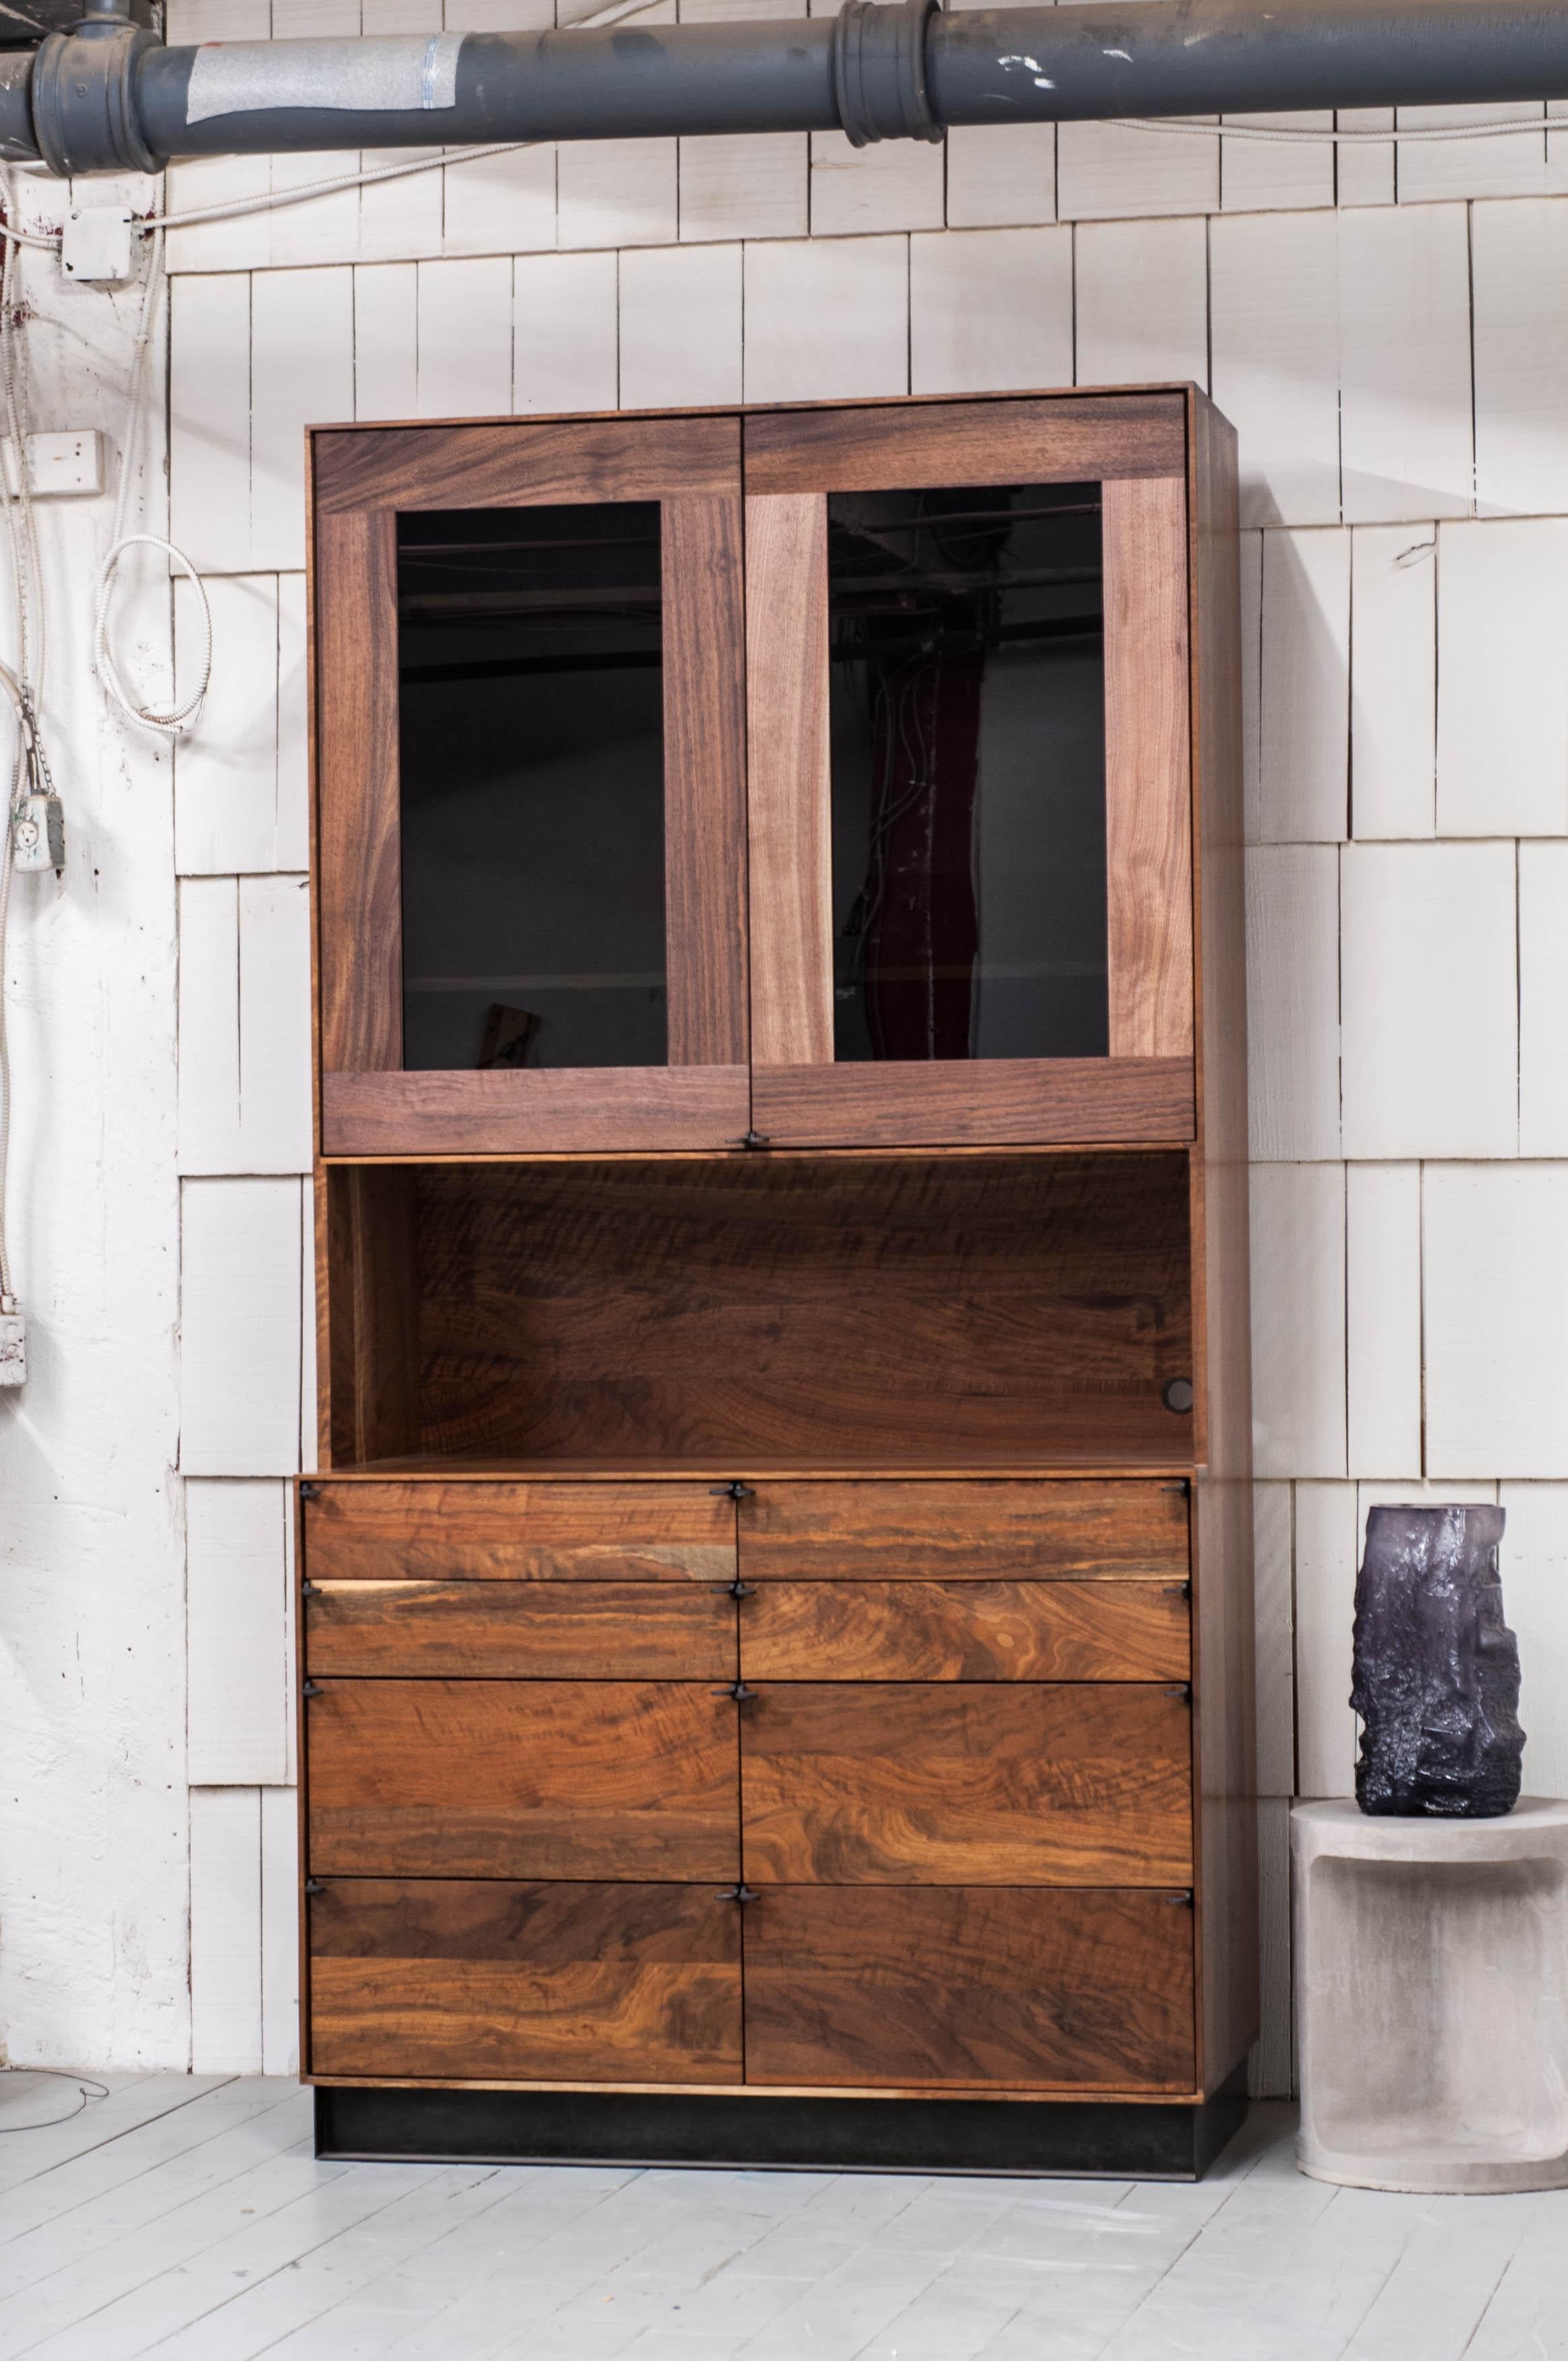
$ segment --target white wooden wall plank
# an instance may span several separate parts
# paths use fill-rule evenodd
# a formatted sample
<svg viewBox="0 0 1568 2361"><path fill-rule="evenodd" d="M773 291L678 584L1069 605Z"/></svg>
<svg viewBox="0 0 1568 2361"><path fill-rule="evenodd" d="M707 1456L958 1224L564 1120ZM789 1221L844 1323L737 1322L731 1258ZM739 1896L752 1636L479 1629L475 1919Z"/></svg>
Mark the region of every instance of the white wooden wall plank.
<svg viewBox="0 0 1568 2361"><path fill-rule="evenodd" d="M170 230L166 243L166 263L170 277L194 272L241 271L267 265L272 249L269 213L262 211ZM270 188L270 159L264 155L193 159L170 166L166 181L168 212L175 215L269 194Z"/></svg>
<svg viewBox="0 0 1568 2361"><path fill-rule="evenodd" d="M1257 1477L1343 1477L1346 1471L1344 1257L1345 1237L1343 1168L1327 1164L1254 1164L1250 1176L1255 1468Z"/></svg>
<svg viewBox="0 0 1568 2361"><path fill-rule="evenodd" d="M277 708L278 741L274 856L270 862L252 865L296 873L309 869L310 830L306 697L307 674L305 581L302 574L285 574L277 578L278 643Z"/></svg>
<svg viewBox="0 0 1568 2361"><path fill-rule="evenodd" d="M288 1488L275 1480L188 1480L185 1489L187 1543L188 1777L194 1787L254 1786L283 1782L288 1773L288 1728L292 1687L285 1648L285 1521L290 1510Z"/></svg>
<svg viewBox="0 0 1568 2361"><path fill-rule="evenodd" d="M1521 843L1519 848L1519 1153L1530 1158L1568 1156L1568 841Z"/></svg>
<svg viewBox="0 0 1568 2361"><path fill-rule="evenodd" d="M808 134L781 134L769 136L725 135L687 138L679 143L679 227L683 242L805 236L808 228L810 161Z"/></svg>
<svg viewBox="0 0 1568 2361"><path fill-rule="evenodd" d="M1056 128L1050 123L1011 126L956 126L947 134L946 218L949 227L959 228L1038 224L1052 221L1056 213Z"/></svg>
<svg viewBox="0 0 1568 2361"><path fill-rule="evenodd" d="M1398 184L1399 203L1412 206L1447 198L1531 196L1547 192L1544 107L1538 102L1484 103L1459 106L1401 106L1397 113L1400 130L1508 120L1542 124L1541 137L1512 133L1453 141L1427 142L1401 140L1398 148Z"/></svg>
<svg viewBox="0 0 1568 2361"><path fill-rule="evenodd" d="M1310 1161L1340 1157L1339 878L1337 849L1327 844L1254 847L1246 853L1246 931L1250 1153L1263 1161Z"/></svg>
<svg viewBox="0 0 1568 2361"><path fill-rule="evenodd" d="M1522 1673L1520 1719L1525 1730L1524 1786L1529 1794L1553 1796L1568 1794L1568 1486L1505 1484L1499 1487L1498 1497L1508 1517L1500 1556L1506 1620L1518 1635Z"/></svg>
<svg viewBox="0 0 1568 2361"><path fill-rule="evenodd" d="M213 632L213 680L200 723L174 750L175 864L181 874L243 873L278 866L278 586L272 576L236 576L205 580ZM174 603L177 687L183 691L203 641L196 596L188 582L175 582Z"/></svg>
<svg viewBox="0 0 1568 2361"><path fill-rule="evenodd" d="M436 168L366 184L358 192L358 225L356 253L357 261L412 261L442 253L444 221L444 173ZM365 170L440 152L439 150L363 150L360 162Z"/></svg>
<svg viewBox="0 0 1568 2361"><path fill-rule="evenodd" d="M910 242L910 389L913 393L987 391L1070 385L1073 378L1073 233L1066 226L992 229L913 236Z"/></svg>
<svg viewBox="0 0 1568 2361"><path fill-rule="evenodd" d="M908 385L908 240L901 236L847 240L794 241L749 246L745 252L745 398L749 401L818 400L905 393Z"/></svg>
<svg viewBox="0 0 1568 2361"><path fill-rule="evenodd" d="M1344 848L1342 876L1343 1062L1343 1134L1347 1157L1370 1159L1513 1156L1518 1149L1517 925L1514 847L1502 843L1365 844Z"/></svg>
<svg viewBox="0 0 1568 2361"><path fill-rule="evenodd" d="M1339 214L1343 512L1348 522L1377 522L1469 514L1474 476L1467 217L1463 205L1350 209Z"/></svg>
<svg viewBox="0 0 1568 2361"><path fill-rule="evenodd" d="M1438 569L1439 687L1437 819L1443 835L1556 835L1568 830L1568 668L1562 656L1568 641L1568 520L1445 523L1439 528Z"/></svg>
<svg viewBox="0 0 1568 2361"><path fill-rule="evenodd" d="M678 150L674 138L562 142L557 156L557 239L562 249L614 247L673 243L678 236Z"/></svg>
<svg viewBox="0 0 1568 2361"><path fill-rule="evenodd" d="M170 45L188 45L214 40L269 40L271 37L271 0L167 0L165 38Z"/></svg>
<svg viewBox="0 0 1568 2361"><path fill-rule="evenodd" d="M297 1795L291 1786L263 1785L260 1795L261 1924L260 1934L262 2072L269 2076L291 2076L299 2071L299 1902Z"/></svg>
<svg viewBox="0 0 1568 2361"><path fill-rule="evenodd" d="M178 1170L182 1173L225 1173L239 1170L239 969L237 880L217 876L182 879L179 891L178 1071L179 1115Z"/></svg>
<svg viewBox="0 0 1568 2361"><path fill-rule="evenodd" d="M1356 1488L1350 1483L1301 1483L1295 1488L1296 1669L1299 1795L1311 1799L1352 1795L1358 1742L1358 1723L1349 1706L1354 1587L1360 1544Z"/></svg>
<svg viewBox="0 0 1568 2361"><path fill-rule="evenodd" d="M1336 201L1341 206L1394 203L1395 200L1395 144L1391 140L1342 142L1335 150ZM1368 132L1395 126L1393 108L1339 109L1335 120L1338 128Z"/></svg>
<svg viewBox="0 0 1568 2361"><path fill-rule="evenodd" d="M354 413L353 321L353 273L344 267L256 274L252 281L252 562L258 566L300 568L304 564L303 431L306 424L352 420Z"/></svg>
<svg viewBox="0 0 1568 2361"><path fill-rule="evenodd" d="M1231 137L1221 141L1221 209L1229 212L1316 208L1335 203L1334 148L1331 142L1286 142ZM1332 111L1297 111L1263 115L1227 115L1222 118L1227 125L1277 129L1322 130L1333 128Z"/></svg>
<svg viewBox="0 0 1568 2361"><path fill-rule="evenodd" d="M311 1027L311 963L308 880L302 876L274 874L241 878L238 888L239 1051L239 1142L242 1171L261 1174L309 1171L312 1165Z"/></svg>
<svg viewBox="0 0 1568 2361"><path fill-rule="evenodd" d="M181 1190L181 1472L193 1475L255 1476L292 1474L300 1466L301 1194L297 1179L238 1178L191 1180Z"/></svg>
<svg viewBox="0 0 1568 2361"><path fill-rule="evenodd" d="M1240 615L1240 668L1245 840L1250 845L1260 841L1264 833L1261 802L1261 659L1264 534L1256 530L1245 530L1239 534Z"/></svg>
<svg viewBox="0 0 1568 2361"><path fill-rule="evenodd" d="M414 417L418 400L418 270L414 262L387 262L356 268L354 273L355 417L362 422Z"/></svg>
<svg viewBox="0 0 1568 2361"><path fill-rule="evenodd" d="M261 1884L259 1798L255 1788L193 1789L191 1793L191 1961L192 2064L193 2072L257 2073L262 2067L260 1919Z"/></svg>
<svg viewBox="0 0 1568 2361"><path fill-rule="evenodd" d="M512 262L506 257L428 260L418 263L416 415L422 418L492 415L512 408Z"/></svg>
<svg viewBox="0 0 1568 2361"><path fill-rule="evenodd" d="M1263 538L1260 723L1257 837L1264 842L1340 841L1348 827L1348 769L1351 540L1344 531L1267 532Z"/></svg>
<svg viewBox="0 0 1568 2361"><path fill-rule="evenodd" d="M941 147L913 140L886 141L856 149L841 132L812 133L810 148L809 224L812 236L857 236L888 231L940 229L944 219L944 159Z"/></svg>
<svg viewBox="0 0 1568 2361"><path fill-rule="evenodd" d="M1568 207L1555 200L1476 204L1472 210L1472 265L1474 277L1476 499L1479 511L1568 511L1568 308L1558 299L1568 281Z"/></svg>
<svg viewBox="0 0 1568 2361"><path fill-rule="evenodd" d="M1199 135L1146 131L1108 123L1064 122L1058 126L1057 153L1058 213L1060 219L1132 217L1200 214L1218 209L1219 199L1219 140Z"/></svg>
<svg viewBox="0 0 1568 2361"><path fill-rule="evenodd" d="M441 249L447 255L497 255L553 248L556 243L556 149L542 144L510 154L451 162L444 170L444 221Z"/></svg>
<svg viewBox="0 0 1568 2361"><path fill-rule="evenodd" d="M1421 1465L1420 1173L1417 1164L1355 1163L1346 1169L1347 1422L1348 1468L1351 1476L1385 1478L1420 1476Z"/></svg>
<svg viewBox="0 0 1568 2361"><path fill-rule="evenodd" d="M251 565L250 481L251 333L249 279L240 273L175 280L170 291L170 447L171 536L201 572L242 572Z"/></svg>
<svg viewBox="0 0 1568 2361"><path fill-rule="evenodd" d="M1422 839L1433 836L1436 821L1436 533L1400 526L1356 528L1352 536L1350 737L1352 833L1358 839Z"/></svg>
<svg viewBox="0 0 1568 2361"><path fill-rule="evenodd" d="M1079 224L1074 231L1076 368L1078 382L1090 386L1188 379L1208 385L1208 224L1201 219L1176 218L1154 222Z"/></svg>
<svg viewBox="0 0 1568 2361"><path fill-rule="evenodd" d="M1289 1805L1287 1800L1270 1797L1258 1801L1260 1994L1260 2034L1248 2062L1248 2095L1260 2099L1288 2099L1294 2090L1294 2065Z"/></svg>
<svg viewBox="0 0 1568 2361"><path fill-rule="evenodd" d="M694 246L627 250L620 262L620 400L629 408L738 402L741 387L741 249L740 245L697 244Z"/></svg>
<svg viewBox="0 0 1568 2361"><path fill-rule="evenodd" d="M614 408L618 401L618 258L613 252L521 258L514 263L514 407L521 412Z"/></svg>
<svg viewBox="0 0 1568 2361"><path fill-rule="evenodd" d="M1338 250L1335 215L1327 213L1222 216L1210 223L1212 392L1238 434L1244 524L1336 522L1339 516Z"/></svg>
<svg viewBox="0 0 1568 2361"><path fill-rule="evenodd" d="M1557 1478L1568 1475L1568 1358L1563 1348L1568 1327L1568 1166L1561 1164L1428 1166L1423 1175L1422 1222L1427 1471L1434 1481L1451 1477Z"/></svg>
<svg viewBox="0 0 1568 2361"><path fill-rule="evenodd" d="M1285 1482L1266 1482L1254 1485L1256 1741L1257 1783L1259 1795L1288 1798L1296 1793L1295 1743L1293 1557L1293 1504L1291 1485Z"/></svg>
<svg viewBox="0 0 1568 2361"><path fill-rule="evenodd" d="M359 239L360 192L353 187L278 206L260 217L269 225L269 262L273 268L349 262L356 259ZM270 160L271 192L280 195L316 182L358 170L362 162L355 152L327 151L274 155ZM323 37L335 27L323 26Z"/></svg>

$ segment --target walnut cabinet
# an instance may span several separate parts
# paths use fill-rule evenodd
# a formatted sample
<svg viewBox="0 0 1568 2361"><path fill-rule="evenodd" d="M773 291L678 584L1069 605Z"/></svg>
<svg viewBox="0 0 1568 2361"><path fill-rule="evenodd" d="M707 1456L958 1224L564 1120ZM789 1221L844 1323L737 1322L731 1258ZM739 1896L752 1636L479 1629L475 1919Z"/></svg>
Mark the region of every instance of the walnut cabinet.
<svg viewBox="0 0 1568 2361"><path fill-rule="evenodd" d="M1200 392L1182 389L314 431L311 452L320 1444L300 1498L302 2049L323 2151L1196 2171L1231 2127L1255 2015L1245 1086L1234 438Z"/></svg>

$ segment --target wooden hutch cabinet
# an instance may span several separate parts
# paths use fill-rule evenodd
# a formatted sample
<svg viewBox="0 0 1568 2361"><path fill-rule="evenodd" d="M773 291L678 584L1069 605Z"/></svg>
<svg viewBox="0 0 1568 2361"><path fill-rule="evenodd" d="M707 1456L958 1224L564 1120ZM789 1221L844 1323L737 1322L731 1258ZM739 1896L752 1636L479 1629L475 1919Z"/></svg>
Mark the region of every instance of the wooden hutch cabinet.
<svg viewBox="0 0 1568 2361"><path fill-rule="evenodd" d="M316 430L311 439L318 1083L319 1471L300 1484L302 2055L325 2154L591 2158L1193 2173L1234 2127L1256 2008L1244 1006L1234 437L1201 392L1183 389Z"/></svg>

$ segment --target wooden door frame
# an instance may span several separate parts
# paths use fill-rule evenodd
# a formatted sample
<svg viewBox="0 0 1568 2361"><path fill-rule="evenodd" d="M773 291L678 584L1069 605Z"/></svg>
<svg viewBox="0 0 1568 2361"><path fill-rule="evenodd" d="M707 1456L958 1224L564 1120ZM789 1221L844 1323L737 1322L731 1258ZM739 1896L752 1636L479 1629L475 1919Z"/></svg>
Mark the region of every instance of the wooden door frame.
<svg viewBox="0 0 1568 2361"><path fill-rule="evenodd" d="M1181 393L898 405L749 416L745 423L751 989L752 1123L781 1146L1003 1145L1189 1140L1195 1135L1191 734L1188 603L1187 400ZM921 488L935 482L1082 481L1102 484L1110 1053L1107 1058L836 1064L833 1056L826 501L829 491Z"/></svg>
<svg viewBox="0 0 1568 2361"><path fill-rule="evenodd" d="M709 1149L735 1142L749 1127L742 567L739 422L732 416L319 429L311 434L313 598L317 640L313 748L321 1151L328 1156ZM403 1071L396 517L400 511L656 499L662 505L668 1065L656 1067L474 1071Z"/></svg>

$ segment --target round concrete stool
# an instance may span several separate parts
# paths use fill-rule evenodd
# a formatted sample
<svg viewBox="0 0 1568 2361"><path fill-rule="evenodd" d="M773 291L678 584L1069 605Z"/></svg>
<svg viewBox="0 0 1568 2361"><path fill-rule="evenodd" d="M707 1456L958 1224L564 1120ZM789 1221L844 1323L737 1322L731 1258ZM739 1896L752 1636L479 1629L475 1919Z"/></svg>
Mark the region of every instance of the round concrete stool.
<svg viewBox="0 0 1568 2361"><path fill-rule="evenodd" d="M1475 1820L1364 1817L1350 1800L1298 1805L1292 1814L1300 2112L1298 2158L1302 2171L1330 2182L1418 2193L1518 2191L1568 2186L1568 1802L1525 1797L1507 1817Z"/></svg>

